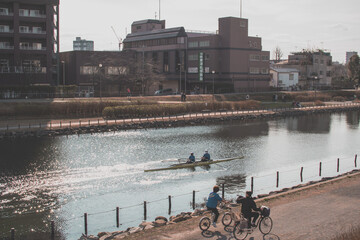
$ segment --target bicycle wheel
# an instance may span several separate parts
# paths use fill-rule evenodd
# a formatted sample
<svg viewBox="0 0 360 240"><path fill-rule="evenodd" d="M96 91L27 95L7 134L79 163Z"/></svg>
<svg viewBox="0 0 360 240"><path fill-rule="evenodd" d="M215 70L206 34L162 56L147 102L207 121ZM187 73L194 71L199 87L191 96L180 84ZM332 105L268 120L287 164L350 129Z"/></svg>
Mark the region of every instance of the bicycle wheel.
<svg viewBox="0 0 360 240"><path fill-rule="evenodd" d="M222 218L222 223L224 226L228 226L232 223L232 219L231 214L227 212L227 213L224 214Z"/></svg>
<svg viewBox="0 0 360 240"><path fill-rule="evenodd" d="M205 217L201 218L201 219L199 223L199 228L203 231L204 231L208 230L211 224L211 221L209 217Z"/></svg>
<svg viewBox="0 0 360 240"><path fill-rule="evenodd" d="M240 240L242 240L246 238L248 234L249 233L245 230L247 229L242 228L242 226L241 222L238 222L235 226L233 232L235 239Z"/></svg>
<svg viewBox="0 0 360 240"><path fill-rule="evenodd" d="M264 234L269 234L272 229L273 223L271 218L269 217L265 217L261 219L259 225L259 230Z"/></svg>

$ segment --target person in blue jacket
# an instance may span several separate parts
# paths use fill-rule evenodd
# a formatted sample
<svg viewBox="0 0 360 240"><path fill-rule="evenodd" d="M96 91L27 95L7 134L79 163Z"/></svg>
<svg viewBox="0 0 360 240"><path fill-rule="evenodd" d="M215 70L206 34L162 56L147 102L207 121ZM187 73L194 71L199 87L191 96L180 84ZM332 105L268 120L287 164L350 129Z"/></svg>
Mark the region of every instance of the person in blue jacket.
<svg viewBox="0 0 360 240"><path fill-rule="evenodd" d="M188 159L187 163L194 163L195 162L195 158L194 153L191 153Z"/></svg>
<svg viewBox="0 0 360 240"><path fill-rule="evenodd" d="M214 223L213 221L213 226L216 227L216 223L218 219L219 215L219 213L217 209L217 206L219 202L223 201L223 200L217 193L219 190L219 186L215 185L213 188L213 192L210 193L206 204L207 209L211 211L215 214Z"/></svg>
<svg viewBox="0 0 360 240"><path fill-rule="evenodd" d="M210 161L210 155L207 150L206 150L202 158L201 157L201 161Z"/></svg>

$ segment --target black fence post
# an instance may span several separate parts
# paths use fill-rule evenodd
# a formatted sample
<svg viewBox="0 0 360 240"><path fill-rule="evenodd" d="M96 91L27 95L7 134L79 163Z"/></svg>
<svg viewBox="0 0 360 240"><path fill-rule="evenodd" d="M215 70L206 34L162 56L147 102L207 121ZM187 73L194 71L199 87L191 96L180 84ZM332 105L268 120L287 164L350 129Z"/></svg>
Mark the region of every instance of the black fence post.
<svg viewBox="0 0 360 240"><path fill-rule="evenodd" d="M54 221L51 221L51 240L55 240L55 225Z"/></svg>
<svg viewBox="0 0 360 240"><path fill-rule="evenodd" d="M62 128L62 121L60 121L60 128Z"/></svg>
<svg viewBox="0 0 360 240"><path fill-rule="evenodd" d="M339 167L340 161L339 157L337 160L337 172L339 172L339 169L340 165Z"/></svg>
<svg viewBox="0 0 360 240"><path fill-rule="evenodd" d="M279 171L277 171L277 175L276 186L278 189L279 185Z"/></svg>
<svg viewBox="0 0 360 240"><path fill-rule="evenodd" d="M222 183L222 199L225 199L225 185L226 184Z"/></svg>
<svg viewBox="0 0 360 240"><path fill-rule="evenodd" d="M357 153L355 156L354 164L355 162L355 168L357 168Z"/></svg>
<svg viewBox="0 0 360 240"><path fill-rule="evenodd" d="M303 182L303 167L301 167L300 176L301 182Z"/></svg>
<svg viewBox="0 0 360 240"><path fill-rule="evenodd" d="M119 218L119 209L120 211L119 207L116 207L116 225L118 229L120 225Z"/></svg>
<svg viewBox="0 0 360 240"><path fill-rule="evenodd" d="M88 222L87 218L88 214L86 213L84 213L84 222L85 232L85 236L89 235L88 234Z"/></svg>
<svg viewBox="0 0 360 240"><path fill-rule="evenodd" d="M195 189L193 192L193 198L192 205L194 211L195 209Z"/></svg>
<svg viewBox="0 0 360 240"><path fill-rule="evenodd" d="M171 212L171 209L172 205L171 201L171 197L169 194L168 198L169 202L169 208L168 213L170 216Z"/></svg>
<svg viewBox="0 0 360 240"><path fill-rule="evenodd" d="M15 229L13 228L11 228L11 238L9 239L14 240L15 240Z"/></svg>
<svg viewBox="0 0 360 240"><path fill-rule="evenodd" d="M144 201L144 220L148 219L147 218L147 203L148 202Z"/></svg>
<svg viewBox="0 0 360 240"><path fill-rule="evenodd" d="M322 162L320 162L319 167L319 176L323 175L322 174Z"/></svg>

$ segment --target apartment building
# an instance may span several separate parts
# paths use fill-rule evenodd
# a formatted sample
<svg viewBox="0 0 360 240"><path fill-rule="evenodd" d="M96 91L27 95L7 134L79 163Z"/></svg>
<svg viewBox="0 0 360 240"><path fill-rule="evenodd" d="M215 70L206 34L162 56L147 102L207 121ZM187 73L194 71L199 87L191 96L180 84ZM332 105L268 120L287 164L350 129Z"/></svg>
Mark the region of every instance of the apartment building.
<svg viewBox="0 0 360 240"><path fill-rule="evenodd" d="M20 86L43 85L56 85L58 82L58 71L59 63L58 59L59 43L59 0L2 0L0 3L0 86Z"/></svg>
<svg viewBox="0 0 360 240"><path fill-rule="evenodd" d="M228 17L219 19L218 31L214 32L186 31L183 27L169 28L165 28L165 20L155 20L151 19L134 22L131 27L132 31L123 42L124 44L124 50L133 50L137 52L137 59L145 64L151 64L158 67L161 72L165 74L165 78L156 88L149 91L166 88L171 88L178 92L182 91L202 93L219 93L232 92L261 91L269 89L270 76L269 73L269 60L270 52L262 50L261 38L248 36L248 20L243 18Z"/></svg>
<svg viewBox="0 0 360 240"><path fill-rule="evenodd" d="M73 50L76 51L94 51L94 41L90 41L85 39L81 39L81 37L76 37L76 39L77 40L73 41Z"/></svg>
<svg viewBox="0 0 360 240"><path fill-rule="evenodd" d="M331 87L332 79L331 73L332 67L332 57L330 52L326 52L322 50L318 50L314 51L307 51L297 52L289 55L287 61L279 62L274 65L275 68L296 68L299 72L299 85L304 89L315 89L313 88L322 89L327 89Z"/></svg>

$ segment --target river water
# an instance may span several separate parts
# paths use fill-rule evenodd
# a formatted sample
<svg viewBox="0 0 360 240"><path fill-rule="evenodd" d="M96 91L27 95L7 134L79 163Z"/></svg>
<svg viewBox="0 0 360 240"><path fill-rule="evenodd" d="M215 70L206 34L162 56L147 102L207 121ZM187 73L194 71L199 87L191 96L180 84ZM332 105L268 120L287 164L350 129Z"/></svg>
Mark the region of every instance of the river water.
<svg viewBox="0 0 360 240"><path fill-rule="evenodd" d="M16 235L25 235L34 232L49 232L49 222L54 219L59 238L67 239L78 239L84 231L83 213L88 213L88 234L96 234L101 231L115 231L138 225L144 219L143 202L147 201L147 219L152 222L155 217L161 215L168 217L184 211L191 211L192 191L196 190L196 203L202 203L215 184L225 183L225 197L230 198L243 193L250 188L250 177L254 177L254 195L300 184L299 175L300 168L304 166L304 181L318 180L318 162L323 161L323 176L332 176L337 174L336 158L340 158L340 173L354 169L354 156L360 152L360 131L359 127L360 111L341 114L321 114L264 121L232 122L216 125L130 131L52 138L37 138L1 140L0 145L1 158L0 165L0 238L8 237L11 228L16 228ZM218 159L244 155L242 159L202 168L144 173L144 169L164 167L174 163L170 160L188 156L193 151L198 159L204 151L208 149L213 159ZM120 228L116 228L115 208L120 206ZM168 214L168 195L172 196L172 214ZM280 186L276 188L276 171L280 171Z"/></svg>

